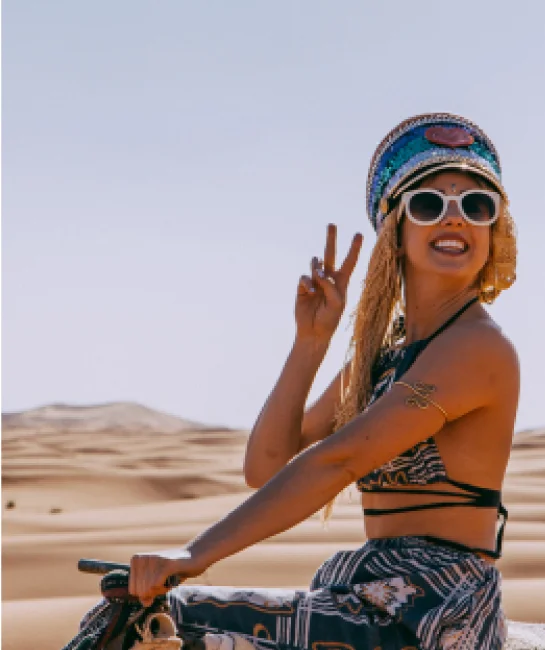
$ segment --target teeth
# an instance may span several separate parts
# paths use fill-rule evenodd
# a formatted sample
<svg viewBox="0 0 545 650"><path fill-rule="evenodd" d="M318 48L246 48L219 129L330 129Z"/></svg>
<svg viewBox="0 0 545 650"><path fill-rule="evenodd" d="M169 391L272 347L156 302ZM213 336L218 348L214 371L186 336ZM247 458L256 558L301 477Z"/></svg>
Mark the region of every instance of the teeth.
<svg viewBox="0 0 545 650"><path fill-rule="evenodd" d="M465 251L466 247L465 243L459 240L439 240L432 243L433 247L436 248L455 249Z"/></svg>

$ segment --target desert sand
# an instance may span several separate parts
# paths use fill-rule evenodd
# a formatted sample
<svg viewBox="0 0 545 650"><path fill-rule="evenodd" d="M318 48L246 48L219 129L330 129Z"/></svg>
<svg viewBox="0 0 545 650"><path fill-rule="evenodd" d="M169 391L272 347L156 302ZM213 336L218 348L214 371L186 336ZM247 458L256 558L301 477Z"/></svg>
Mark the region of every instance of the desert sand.
<svg viewBox="0 0 545 650"><path fill-rule="evenodd" d="M242 459L248 432L204 426L128 403L91 407L49 406L24 413L3 415L3 466L2 649L7 650L58 650L75 634L80 617L99 598L98 577L77 572L77 560L84 557L128 563L132 553L181 545L238 504L250 493L242 478ZM504 606L511 620L545 622L545 429L516 434L504 490L504 501L510 512L502 560L498 563L503 575ZM357 492L349 491L343 495L326 530L317 516L282 534L215 565L196 582L243 586L306 586L318 565L336 550L358 548L365 540Z"/></svg>

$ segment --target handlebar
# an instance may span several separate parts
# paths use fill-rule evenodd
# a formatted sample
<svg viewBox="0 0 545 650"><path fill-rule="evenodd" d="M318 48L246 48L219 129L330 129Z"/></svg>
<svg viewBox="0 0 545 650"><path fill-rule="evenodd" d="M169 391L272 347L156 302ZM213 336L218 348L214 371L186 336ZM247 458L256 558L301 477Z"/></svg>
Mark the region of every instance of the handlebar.
<svg viewBox="0 0 545 650"><path fill-rule="evenodd" d="M118 563L93 559L84 559L86 558L78 560L78 570L82 572L104 575L114 570L123 570L130 573L130 565L128 564ZM175 575L169 577L165 583L165 587L170 588L176 587L180 583L179 578Z"/></svg>

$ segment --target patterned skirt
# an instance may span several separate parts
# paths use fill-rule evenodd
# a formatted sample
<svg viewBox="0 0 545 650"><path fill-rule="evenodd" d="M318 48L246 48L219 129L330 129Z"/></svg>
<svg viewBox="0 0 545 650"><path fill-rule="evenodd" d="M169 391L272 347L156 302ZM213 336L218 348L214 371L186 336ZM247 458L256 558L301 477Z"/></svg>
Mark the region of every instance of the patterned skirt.
<svg viewBox="0 0 545 650"><path fill-rule="evenodd" d="M170 610L180 636L189 638L205 634L230 632L245 638L260 650L290 649L317 650L501 650L507 636L506 620L501 607L500 575L496 568L474 554L413 537L371 540L358 550L337 552L318 569L308 591L276 589L239 589L221 587L179 586L169 593Z"/></svg>

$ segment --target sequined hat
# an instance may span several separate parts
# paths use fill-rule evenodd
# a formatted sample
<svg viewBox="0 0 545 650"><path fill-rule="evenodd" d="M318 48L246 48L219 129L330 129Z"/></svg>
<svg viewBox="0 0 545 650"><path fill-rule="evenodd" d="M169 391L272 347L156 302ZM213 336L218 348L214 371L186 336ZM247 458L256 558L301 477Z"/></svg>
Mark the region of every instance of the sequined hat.
<svg viewBox="0 0 545 650"><path fill-rule="evenodd" d="M505 199L506 195L501 180L501 168L498 154L493 144L486 134L475 124L463 117L447 113L432 113L409 118L391 130L378 146L372 158L367 181L367 207L368 215L376 231L380 230L382 222L391 208L391 201L396 198L408 187L427 175L445 169L454 169L474 172L484 177L495 186Z"/></svg>

